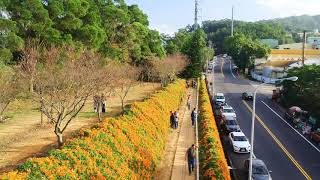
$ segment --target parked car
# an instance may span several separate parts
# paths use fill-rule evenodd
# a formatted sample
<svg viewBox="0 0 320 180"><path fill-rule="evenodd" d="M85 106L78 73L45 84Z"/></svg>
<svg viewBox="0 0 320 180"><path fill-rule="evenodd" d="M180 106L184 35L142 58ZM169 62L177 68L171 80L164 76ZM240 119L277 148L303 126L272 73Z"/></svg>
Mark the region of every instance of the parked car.
<svg viewBox="0 0 320 180"><path fill-rule="evenodd" d="M227 119L232 119L236 118L236 114L234 110L231 106L227 105L223 105L220 110L221 111L221 115Z"/></svg>
<svg viewBox="0 0 320 180"><path fill-rule="evenodd" d="M226 119L225 126L226 124L226 129L227 133L234 132L240 132L241 130L239 125L238 124L238 123L235 118L231 118L233 119Z"/></svg>
<svg viewBox="0 0 320 180"><path fill-rule="evenodd" d="M216 104L220 103L221 104L225 104L225 97L223 93L216 93L215 98L215 102Z"/></svg>
<svg viewBox="0 0 320 180"><path fill-rule="evenodd" d="M245 92L243 93L242 94L242 99L245 100L253 100L253 93L251 92Z"/></svg>
<svg viewBox="0 0 320 180"><path fill-rule="evenodd" d="M311 132L310 137L310 138L316 142L316 144L317 142L320 147L320 131L314 131L316 132Z"/></svg>
<svg viewBox="0 0 320 180"><path fill-rule="evenodd" d="M231 132L229 135L229 139L231 146L232 144L233 150L234 152L241 153L249 153L251 149L250 143L246 137L243 132Z"/></svg>
<svg viewBox="0 0 320 180"><path fill-rule="evenodd" d="M257 180L272 180L270 173L271 171L268 170L265 164L262 160L258 159L253 159L252 162L252 179ZM245 160L244 167L249 174L249 167L250 159L246 159L248 160Z"/></svg>

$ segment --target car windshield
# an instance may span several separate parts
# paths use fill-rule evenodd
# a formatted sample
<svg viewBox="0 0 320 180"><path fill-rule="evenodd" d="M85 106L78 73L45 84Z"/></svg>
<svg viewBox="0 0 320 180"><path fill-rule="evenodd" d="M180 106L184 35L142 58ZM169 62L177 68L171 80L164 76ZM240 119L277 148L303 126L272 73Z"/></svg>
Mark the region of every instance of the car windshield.
<svg viewBox="0 0 320 180"><path fill-rule="evenodd" d="M227 120L226 123L228 125L237 125L237 122L234 120Z"/></svg>
<svg viewBox="0 0 320 180"><path fill-rule="evenodd" d="M220 99L224 99L224 96L218 96L215 98Z"/></svg>
<svg viewBox="0 0 320 180"><path fill-rule="evenodd" d="M234 136L234 141L247 141L246 137L244 136Z"/></svg>
<svg viewBox="0 0 320 180"><path fill-rule="evenodd" d="M252 170L253 174L260 174L267 175L268 173L268 171L265 166L253 166L253 172Z"/></svg>
<svg viewBox="0 0 320 180"><path fill-rule="evenodd" d="M252 96L254 95L250 92L247 92L246 95L248 96Z"/></svg>
<svg viewBox="0 0 320 180"><path fill-rule="evenodd" d="M234 110L232 109L224 109L223 112L226 113L234 113Z"/></svg>

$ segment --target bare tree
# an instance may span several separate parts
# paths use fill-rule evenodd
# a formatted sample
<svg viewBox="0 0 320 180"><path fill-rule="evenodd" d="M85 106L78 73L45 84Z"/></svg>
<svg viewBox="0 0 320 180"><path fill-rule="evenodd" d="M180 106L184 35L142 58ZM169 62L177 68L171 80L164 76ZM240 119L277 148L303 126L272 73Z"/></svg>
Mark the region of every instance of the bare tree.
<svg viewBox="0 0 320 180"><path fill-rule="evenodd" d="M120 64L122 65L117 64L113 64L113 70L114 82L112 83L115 92L119 97L121 101L122 111L123 114L125 111L125 100L129 92L132 88L133 87L138 84L139 75L140 73L140 69L137 67L132 66L128 64Z"/></svg>
<svg viewBox="0 0 320 180"><path fill-rule="evenodd" d="M166 86L166 85L174 80L176 76L184 70L188 63L187 59L185 56L178 54L168 56L165 60L161 60L155 61L154 68L154 70L161 82L162 86Z"/></svg>
<svg viewBox="0 0 320 180"><path fill-rule="evenodd" d="M24 78L28 79L29 83L29 89L30 93L33 93L34 87L34 79L36 75L36 67L40 58L40 49L41 45L38 42L29 40L31 41L29 41L27 42L23 51L23 53L22 60L20 64L21 72L21 76L22 74Z"/></svg>
<svg viewBox="0 0 320 180"><path fill-rule="evenodd" d="M78 114L82 110L88 99L90 97L97 91L97 87L99 88L108 84L110 74L100 63L100 57L95 55L95 53L88 51L77 52L73 49L55 48L51 48L47 54L48 55L53 55L49 58L47 55L43 60L43 63L38 68L38 72L35 81L35 95L41 103L41 110L55 126L54 131L57 137L58 143L59 146L63 145L63 134L71 122Z"/></svg>
<svg viewBox="0 0 320 180"><path fill-rule="evenodd" d="M6 119L6 117L4 117L4 113L10 103L15 100L16 96L18 95L20 91L18 79L15 72L11 69L1 69L0 74L0 122L4 122Z"/></svg>

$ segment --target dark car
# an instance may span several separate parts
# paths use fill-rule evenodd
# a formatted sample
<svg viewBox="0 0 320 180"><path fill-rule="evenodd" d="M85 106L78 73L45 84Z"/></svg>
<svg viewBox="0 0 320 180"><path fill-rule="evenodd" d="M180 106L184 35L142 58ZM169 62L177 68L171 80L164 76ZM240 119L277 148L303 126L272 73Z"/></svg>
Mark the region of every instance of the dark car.
<svg viewBox="0 0 320 180"><path fill-rule="evenodd" d="M249 92L245 92L243 93L242 94L242 99L245 100L253 100L253 93Z"/></svg>
<svg viewBox="0 0 320 180"><path fill-rule="evenodd" d="M268 170L265 164L262 160L258 159L253 159L252 164L252 179L259 180L272 180L270 173L271 171ZM244 165L245 169L248 173L249 175L249 164L250 160L248 159L246 160Z"/></svg>

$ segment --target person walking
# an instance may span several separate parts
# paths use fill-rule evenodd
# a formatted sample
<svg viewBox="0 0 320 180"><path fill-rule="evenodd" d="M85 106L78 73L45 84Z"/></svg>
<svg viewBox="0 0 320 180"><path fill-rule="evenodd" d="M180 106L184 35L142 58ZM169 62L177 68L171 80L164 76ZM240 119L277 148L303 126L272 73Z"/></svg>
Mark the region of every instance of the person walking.
<svg viewBox="0 0 320 180"><path fill-rule="evenodd" d="M189 174L191 177L193 170L194 172L195 162L195 148L196 148L194 144L192 144L192 146L187 149L189 150L187 150L185 159L186 159L188 163L188 168Z"/></svg>
<svg viewBox="0 0 320 180"><path fill-rule="evenodd" d="M192 125L194 127L195 122L197 115L196 109L195 107L191 113L191 117Z"/></svg>
<svg viewBox="0 0 320 180"><path fill-rule="evenodd" d="M98 111L98 97L96 94L93 98L93 104L94 112L97 113Z"/></svg>
<svg viewBox="0 0 320 180"><path fill-rule="evenodd" d="M174 114L171 110L170 113L170 127L173 128L174 128L175 119Z"/></svg>
<svg viewBox="0 0 320 180"><path fill-rule="evenodd" d="M101 97L102 109L102 113L105 113L106 111L106 98L102 93Z"/></svg>
<svg viewBox="0 0 320 180"><path fill-rule="evenodd" d="M174 114L174 129L177 129L179 124L179 116L177 111L175 111Z"/></svg>
<svg viewBox="0 0 320 180"><path fill-rule="evenodd" d="M188 110L190 110L191 106L190 108L191 104L191 99L190 95L188 95L187 104Z"/></svg>

